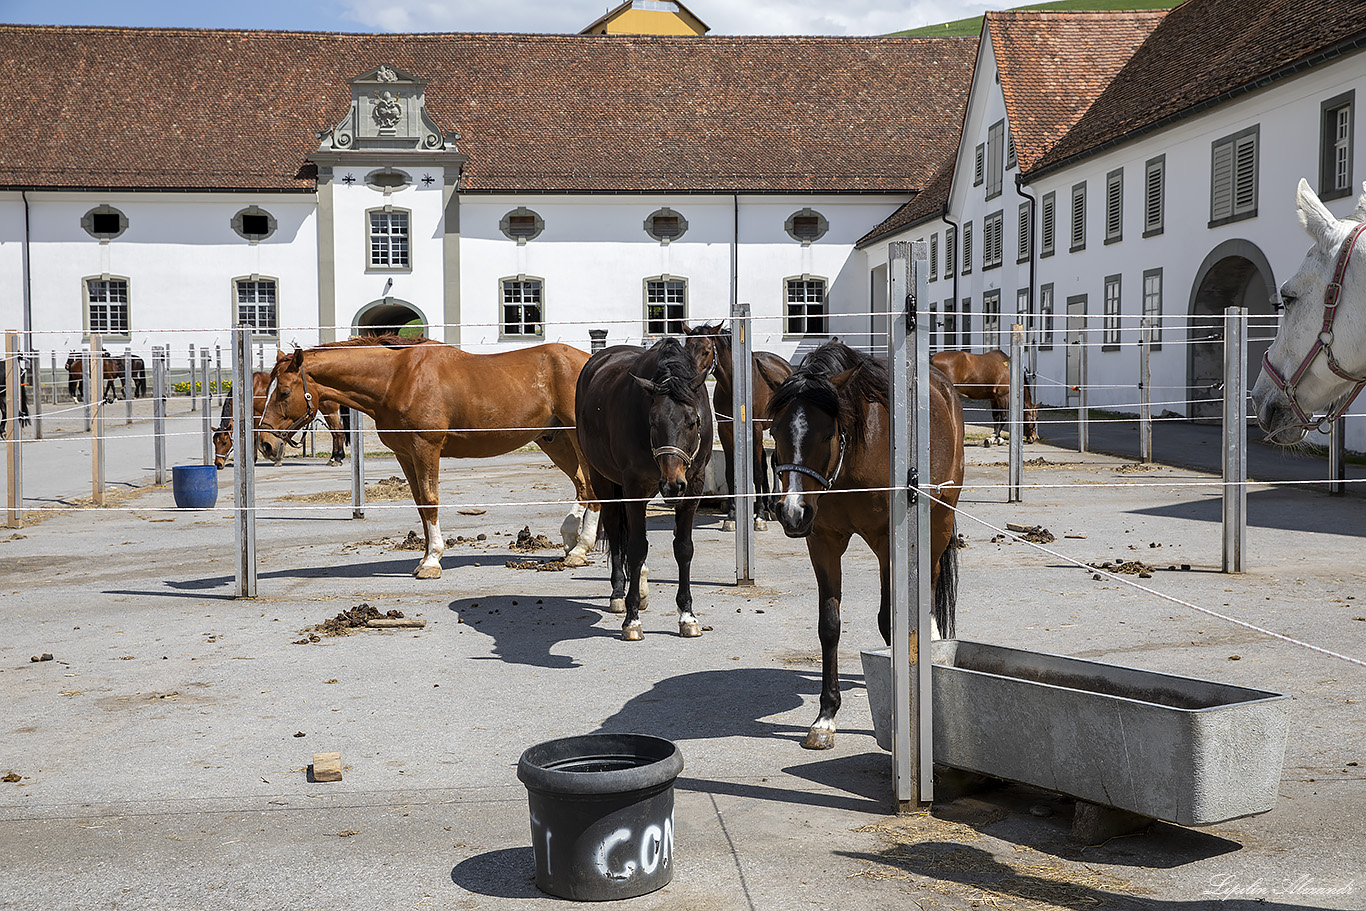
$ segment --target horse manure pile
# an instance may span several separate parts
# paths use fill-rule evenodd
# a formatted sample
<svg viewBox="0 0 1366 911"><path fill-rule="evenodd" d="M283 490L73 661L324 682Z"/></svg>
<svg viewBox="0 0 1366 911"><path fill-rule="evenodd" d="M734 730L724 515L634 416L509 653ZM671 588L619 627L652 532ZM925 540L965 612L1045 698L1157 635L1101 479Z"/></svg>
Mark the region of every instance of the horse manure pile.
<svg viewBox="0 0 1366 911"><path fill-rule="evenodd" d="M461 535L446 538L444 542L446 547L453 547L459 544L467 544L474 545L484 542L488 539L486 534L481 533L477 535L468 537ZM413 531L409 534L415 534Z"/></svg>
<svg viewBox="0 0 1366 911"><path fill-rule="evenodd" d="M1115 473L1124 474L1155 472L1161 470L1159 465L1148 463L1127 463L1117 466L1113 469Z"/></svg>
<svg viewBox="0 0 1366 911"><path fill-rule="evenodd" d="M1056 540L1055 536L1048 530L1040 525L1026 525L1007 522L1006 529L1015 535L1021 540L1031 543L1040 544L1047 544ZM991 539L991 543L1009 543L1014 539L1007 535L998 534Z"/></svg>
<svg viewBox="0 0 1366 911"><path fill-rule="evenodd" d="M405 500L411 499L411 489L404 479L395 476L391 476L364 488L365 499L370 502ZM316 503L350 503L352 496L350 490L343 491L326 491L309 494L286 494L279 497L281 501Z"/></svg>
<svg viewBox="0 0 1366 911"><path fill-rule="evenodd" d="M1114 574L1125 575L1137 575L1141 578L1150 578L1155 569L1151 566L1140 561L1124 561L1120 562L1106 561L1105 562L1088 564L1091 568L1103 570ZM1098 580L1102 578L1098 573L1092 577Z"/></svg>
<svg viewBox="0 0 1366 911"><path fill-rule="evenodd" d="M417 534L416 530L409 530L405 539L395 544L393 549L403 551L425 551L426 547L425 539Z"/></svg>
<svg viewBox="0 0 1366 911"><path fill-rule="evenodd" d="M509 560L505 562L505 567L510 569L544 571L563 571L568 569L562 558L549 560Z"/></svg>
<svg viewBox="0 0 1366 911"><path fill-rule="evenodd" d="M314 626L299 631L305 637L293 643L304 645L320 641L322 637L335 637L349 635L358 630L371 627L372 621L401 621L407 619L401 610L392 610L382 613L376 608L367 603L363 603L355 608L344 611L332 618ZM423 621L409 621L414 626Z"/></svg>
<svg viewBox="0 0 1366 911"><path fill-rule="evenodd" d="M554 549L558 546L543 534L532 535L529 526L525 526L518 534L515 542L510 545L511 549L517 552L528 552L547 549Z"/></svg>

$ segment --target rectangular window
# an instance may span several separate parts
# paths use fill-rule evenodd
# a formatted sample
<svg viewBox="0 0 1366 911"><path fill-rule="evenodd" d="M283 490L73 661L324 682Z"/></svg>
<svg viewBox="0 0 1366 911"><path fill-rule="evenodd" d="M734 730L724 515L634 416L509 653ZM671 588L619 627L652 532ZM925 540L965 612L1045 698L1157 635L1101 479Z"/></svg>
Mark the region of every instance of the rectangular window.
<svg viewBox="0 0 1366 911"><path fill-rule="evenodd" d="M929 247L929 281L936 281L938 268L938 233L930 234Z"/></svg>
<svg viewBox="0 0 1366 911"><path fill-rule="evenodd" d="M944 325L943 340L945 349L953 349L958 347L958 326L955 299L949 299L944 302Z"/></svg>
<svg viewBox="0 0 1366 911"><path fill-rule="evenodd" d="M236 280L236 320L239 325L250 326L255 334L274 335L278 333L277 286L274 280L264 279Z"/></svg>
<svg viewBox="0 0 1366 911"><path fill-rule="evenodd" d="M973 223L969 221L962 225L963 238L962 245L962 274L966 275L971 273L972 269L973 239Z"/></svg>
<svg viewBox="0 0 1366 911"><path fill-rule="evenodd" d="M1031 206L1028 202L1019 205L1017 220L1017 264L1026 262L1030 259L1031 251L1032 229Z"/></svg>
<svg viewBox="0 0 1366 911"><path fill-rule="evenodd" d="M1122 241L1123 215L1123 169L1118 169L1107 173L1106 188L1105 245Z"/></svg>
<svg viewBox="0 0 1366 911"><path fill-rule="evenodd" d="M541 279L527 278L510 278L501 281L501 299L502 313L499 332L506 337L541 337L544 331L543 322L543 283Z"/></svg>
<svg viewBox="0 0 1366 911"><path fill-rule="evenodd" d="M1319 193L1321 199L1327 200L1352 195L1352 138L1354 127L1354 90L1325 101L1322 106L1321 147L1321 163Z"/></svg>
<svg viewBox="0 0 1366 911"><path fill-rule="evenodd" d="M971 297L962 299L959 314L959 327L961 348L965 350L972 348Z"/></svg>
<svg viewBox="0 0 1366 911"><path fill-rule="evenodd" d="M410 267L409 244L409 214L401 211L374 211L369 213L370 227L370 249L369 264L371 268L406 268Z"/></svg>
<svg viewBox="0 0 1366 911"><path fill-rule="evenodd" d="M974 176L973 185L978 186L982 185L984 181L985 163L985 148L984 144L978 144L975 149L974 168Z"/></svg>
<svg viewBox="0 0 1366 911"><path fill-rule="evenodd" d="M1002 266L1003 254L1003 211L998 211L985 216L983 224L983 270Z"/></svg>
<svg viewBox="0 0 1366 911"><path fill-rule="evenodd" d="M1039 345L1040 349L1052 350L1054 343L1054 286L1051 282L1040 287L1039 298L1039 310L1040 332Z"/></svg>
<svg viewBox="0 0 1366 911"><path fill-rule="evenodd" d="M1000 290L992 290L984 293L982 308L982 323L983 345L988 349L1001 348L1000 317Z"/></svg>
<svg viewBox="0 0 1366 911"><path fill-rule="evenodd" d="M824 279L812 278L795 278L786 280L785 335L827 335L828 328L826 306L826 283Z"/></svg>
<svg viewBox="0 0 1366 911"><path fill-rule="evenodd" d="M1211 202L1209 227L1256 216L1258 199L1259 126L1255 126L1212 143L1211 168Z"/></svg>
<svg viewBox="0 0 1366 911"><path fill-rule="evenodd" d="M1144 237L1162 234L1164 230L1165 159L1165 154L1145 162L1144 214Z"/></svg>
<svg viewBox="0 0 1366 911"><path fill-rule="evenodd" d="M937 350L940 346L941 340L942 323L937 312L937 305L932 302L930 306L930 325L929 342L931 351Z"/></svg>
<svg viewBox="0 0 1366 911"><path fill-rule="evenodd" d="M1086 185L1084 182L1073 186L1071 196L1071 217L1070 252L1076 252L1084 249L1086 244Z"/></svg>
<svg viewBox="0 0 1366 911"><path fill-rule="evenodd" d="M1151 349L1156 350L1160 348L1162 329L1162 292L1163 270L1159 268L1143 272L1142 326L1150 343Z"/></svg>
<svg viewBox="0 0 1366 911"><path fill-rule="evenodd" d="M991 199L1001 194L1002 190L1004 147L1004 121L999 121L989 127L988 132L986 172L986 199Z"/></svg>
<svg viewBox="0 0 1366 911"><path fill-rule="evenodd" d="M1105 278L1104 285L1103 347L1117 347L1120 343L1121 303L1121 275L1112 275Z"/></svg>
<svg viewBox="0 0 1366 911"><path fill-rule="evenodd" d="M1054 192L1044 194L1041 204L1041 234L1040 253L1041 257L1052 256L1055 251L1056 217L1056 196Z"/></svg>
<svg viewBox="0 0 1366 911"><path fill-rule="evenodd" d="M955 272L955 258L957 243L957 234L955 226L946 227L945 233L944 256L944 264L943 275L949 279Z"/></svg>
<svg viewBox="0 0 1366 911"><path fill-rule="evenodd" d="M116 336L126 336L130 334L128 281L121 279L92 279L87 281L88 307L88 332Z"/></svg>
<svg viewBox="0 0 1366 911"><path fill-rule="evenodd" d="M687 281L682 279L661 279L646 280L645 321L645 333L650 336L679 335L683 334L683 327L687 317Z"/></svg>

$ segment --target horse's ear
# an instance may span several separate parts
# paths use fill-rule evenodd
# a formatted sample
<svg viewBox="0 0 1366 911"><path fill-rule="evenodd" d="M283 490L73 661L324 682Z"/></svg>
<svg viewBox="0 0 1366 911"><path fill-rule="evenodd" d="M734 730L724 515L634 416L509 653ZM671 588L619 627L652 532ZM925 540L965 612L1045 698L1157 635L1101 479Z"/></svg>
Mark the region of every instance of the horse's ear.
<svg viewBox="0 0 1366 911"><path fill-rule="evenodd" d="M686 336L694 334L694 330L690 328L686 322L679 323L680 329L680 335Z"/></svg>
<svg viewBox="0 0 1366 911"><path fill-rule="evenodd" d="M1349 218L1359 222L1366 222L1366 182L1362 183L1362 195L1359 197L1356 209Z"/></svg>
<svg viewBox="0 0 1366 911"><path fill-rule="evenodd" d="M631 374L631 378L644 390L651 395L657 395L659 390L657 385L651 380Z"/></svg>
<svg viewBox="0 0 1366 911"><path fill-rule="evenodd" d="M786 377L761 360L756 360L755 365L761 378L771 390L776 390L784 381Z"/></svg>
<svg viewBox="0 0 1366 911"><path fill-rule="evenodd" d="M843 390L857 375L862 369L862 364L856 366L831 377L830 381L836 390Z"/></svg>
<svg viewBox="0 0 1366 911"><path fill-rule="evenodd" d="M1301 178L1297 188L1297 206L1301 224L1318 245L1323 246L1330 234L1331 229L1337 224L1337 218L1323 204L1305 179Z"/></svg>

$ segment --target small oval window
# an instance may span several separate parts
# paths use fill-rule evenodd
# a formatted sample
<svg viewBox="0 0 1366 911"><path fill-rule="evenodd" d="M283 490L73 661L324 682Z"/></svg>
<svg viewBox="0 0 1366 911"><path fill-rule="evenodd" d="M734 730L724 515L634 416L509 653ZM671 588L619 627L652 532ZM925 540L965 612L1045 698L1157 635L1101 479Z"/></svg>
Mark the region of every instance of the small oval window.
<svg viewBox="0 0 1366 911"><path fill-rule="evenodd" d="M93 237L103 240L115 238L121 235L128 227L128 219L120 210L108 205L101 205L89 211L82 217L81 224L83 229Z"/></svg>
<svg viewBox="0 0 1366 911"><path fill-rule="evenodd" d="M685 234L688 227L687 221L678 212L666 207L653 212L646 220L644 226L646 233L654 239L665 243L676 240Z"/></svg>
<svg viewBox="0 0 1366 911"><path fill-rule="evenodd" d="M231 222L232 229L240 236L253 243L261 241L269 237L275 232L277 225L276 219L267 211L254 205L241 210L235 214Z"/></svg>
<svg viewBox="0 0 1366 911"><path fill-rule="evenodd" d="M806 208L792 214L787 220L785 226L786 232L795 240L808 244L820 239L829 229L828 221L821 214L810 208Z"/></svg>
<svg viewBox="0 0 1366 911"><path fill-rule="evenodd" d="M543 232L545 226L544 221L539 214L525 207L520 207L505 214L500 221L500 231L508 238L522 243L535 238Z"/></svg>

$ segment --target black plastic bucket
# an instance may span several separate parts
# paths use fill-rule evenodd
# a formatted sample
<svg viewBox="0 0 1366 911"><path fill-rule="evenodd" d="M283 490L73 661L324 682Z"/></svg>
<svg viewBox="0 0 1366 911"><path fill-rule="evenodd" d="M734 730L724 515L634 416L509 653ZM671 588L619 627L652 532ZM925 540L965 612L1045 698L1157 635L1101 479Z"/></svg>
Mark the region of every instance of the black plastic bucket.
<svg viewBox="0 0 1366 911"><path fill-rule="evenodd" d="M681 752L672 741L640 734L591 734L548 741L525 750L519 762L517 775L528 791L536 886L548 894L579 901L618 900L650 893L671 882L674 866L673 837L674 782L684 766Z"/></svg>

